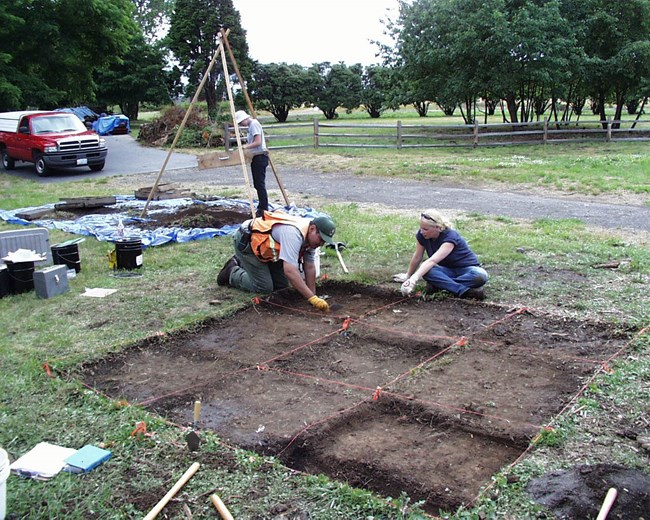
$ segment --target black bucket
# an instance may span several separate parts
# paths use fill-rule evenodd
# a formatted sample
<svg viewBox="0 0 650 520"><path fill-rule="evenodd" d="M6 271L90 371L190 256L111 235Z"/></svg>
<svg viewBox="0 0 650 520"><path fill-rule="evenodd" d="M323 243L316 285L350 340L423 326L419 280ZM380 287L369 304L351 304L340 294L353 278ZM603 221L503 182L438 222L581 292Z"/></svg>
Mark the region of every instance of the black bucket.
<svg viewBox="0 0 650 520"><path fill-rule="evenodd" d="M79 253L78 244L74 244L66 245L55 245L51 247L53 262L56 265L65 265L70 269L74 269L78 274L81 269L81 263Z"/></svg>
<svg viewBox="0 0 650 520"><path fill-rule="evenodd" d="M34 290L34 282L33 277L35 268L33 260L30 262L7 262L7 268L10 284L12 294L20 294Z"/></svg>
<svg viewBox="0 0 650 520"><path fill-rule="evenodd" d="M141 268L143 263L142 244L141 239L124 239L118 241L115 243L116 261L116 268L130 270Z"/></svg>
<svg viewBox="0 0 650 520"><path fill-rule="evenodd" d="M0 298L7 296L12 294L12 290L9 276L7 266L3 263L0 267Z"/></svg>

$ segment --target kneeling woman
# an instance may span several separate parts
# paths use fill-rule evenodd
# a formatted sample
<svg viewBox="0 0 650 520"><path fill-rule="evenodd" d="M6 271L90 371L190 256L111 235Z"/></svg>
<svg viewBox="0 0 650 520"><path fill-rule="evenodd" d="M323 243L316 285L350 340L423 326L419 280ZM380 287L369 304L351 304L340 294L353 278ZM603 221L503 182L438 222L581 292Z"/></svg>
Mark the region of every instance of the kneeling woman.
<svg viewBox="0 0 650 520"><path fill-rule="evenodd" d="M445 290L461 298L469 298L482 300L486 297L482 288L488 280L488 274L480 265L478 258L461 235L452 228L450 223L437 211L433 209L428 209L420 215L420 228L416 234L417 246L409 265L408 272L396 276L397 281L403 281L401 289L402 294L406 296L410 295L421 278L427 282L427 292L431 293L440 290ZM422 261L426 251L428 258Z"/></svg>

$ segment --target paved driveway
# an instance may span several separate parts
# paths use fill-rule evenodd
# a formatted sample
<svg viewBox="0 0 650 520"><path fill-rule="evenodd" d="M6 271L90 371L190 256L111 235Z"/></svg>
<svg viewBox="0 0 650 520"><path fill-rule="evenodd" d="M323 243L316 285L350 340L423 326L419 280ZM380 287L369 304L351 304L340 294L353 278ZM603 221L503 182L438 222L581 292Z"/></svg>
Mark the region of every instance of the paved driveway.
<svg viewBox="0 0 650 520"><path fill-rule="evenodd" d="M91 172L87 167L73 168L53 172L49 176L40 178L36 175L32 163L18 163L16 169L8 173L19 177L33 179L43 183L52 183L89 178L98 178L117 175L130 175L130 174L159 172L168 154L168 151L139 145L131 135L122 135L112 136L105 136L108 149L108 155L104 169L99 172ZM182 153L172 153L165 170L170 171L177 169L195 168L197 164L196 156Z"/></svg>

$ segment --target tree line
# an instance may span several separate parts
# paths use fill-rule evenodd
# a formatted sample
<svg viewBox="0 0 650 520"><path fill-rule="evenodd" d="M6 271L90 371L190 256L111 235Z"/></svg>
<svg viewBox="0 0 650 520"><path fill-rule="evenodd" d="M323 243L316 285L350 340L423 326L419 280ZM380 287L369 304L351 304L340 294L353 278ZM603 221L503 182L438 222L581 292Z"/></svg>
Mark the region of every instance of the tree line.
<svg viewBox="0 0 650 520"><path fill-rule="evenodd" d="M142 103L162 104L193 95L218 47L221 28L229 29L229 42L256 108L270 111L278 121L285 122L291 110L303 106L316 106L328 120L336 118L340 109L350 111L361 107L373 118L404 105L413 105L420 116L426 116L432 102L449 115L458 110L468 125L499 112L505 122L528 122L548 114L552 119L565 121L580 115L589 101L591 110L605 120L605 106L614 103L616 120L626 108L630 114L643 109L650 93L650 0L398 0L398 16L382 22L391 44L376 44L381 63L367 66L325 62L307 67L288 63L261 64L250 59L245 30L232 0L7 0L0 5L0 111L80 105L119 106L122 113L135 120ZM202 95L210 114L216 114L226 88L219 59L206 81Z"/></svg>

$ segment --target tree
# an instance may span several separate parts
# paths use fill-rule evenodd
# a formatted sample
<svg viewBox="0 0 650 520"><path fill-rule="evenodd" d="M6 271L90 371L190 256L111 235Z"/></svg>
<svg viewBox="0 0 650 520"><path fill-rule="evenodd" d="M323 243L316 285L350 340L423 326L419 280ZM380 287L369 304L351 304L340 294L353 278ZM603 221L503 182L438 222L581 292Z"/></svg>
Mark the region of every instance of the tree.
<svg viewBox="0 0 650 520"><path fill-rule="evenodd" d="M563 91L562 86L571 80L570 68L571 56L581 54L569 22L561 16L560 0L415 0L410 4L401 0L398 19L388 27L395 42L395 51L385 53L386 57L396 61L402 68L406 79L415 91L428 90L427 98L435 101L447 112L459 105L466 124L474 123L476 116L478 99L504 99L511 121L527 121L542 114Z"/></svg>
<svg viewBox="0 0 650 520"><path fill-rule="evenodd" d="M362 83L361 79L363 68L359 63L348 67L345 63L331 64L327 61L319 64L314 64L310 69L312 90L310 94L310 102L321 110L328 120L335 119L337 115L336 111L338 107L343 107L350 111L356 108L361 104L361 97Z"/></svg>
<svg viewBox="0 0 650 520"><path fill-rule="evenodd" d="M22 93L20 86L22 75L12 63L13 58L12 54L19 34L24 31L24 20L15 14L19 12L18 5L19 0L8 0L0 5L0 111L4 111L19 107L21 103Z"/></svg>
<svg viewBox="0 0 650 520"><path fill-rule="evenodd" d="M581 25L580 42L586 56L585 64L588 87L594 98L594 104L604 126L607 117L605 110L607 102L611 101L616 105L614 119L619 121L628 95L636 91L650 76L650 43L648 39L650 32L650 0L629 0L625 2L613 2L609 0L564 0L564 14L572 23Z"/></svg>
<svg viewBox="0 0 650 520"><path fill-rule="evenodd" d="M308 101L308 92L314 87L310 84L314 77L308 73L306 69L300 65L294 64L288 65L284 63L256 64L253 75L253 79L249 86L250 95L255 101L256 106L260 109L270 111L278 122L285 122L291 109L301 106Z"/></svg>
<svg viewBox="0 0 650 520"><path fill-rule="evenodd" d="M252 65L248 57L248 48L245 31L241 26L240 14L234 7L232 0L177 0L170 22L170 29L166 40L170 49L178 60L180 68L189 81L188 94L194 92L199 85L219 45L221 28L230 29L228 39L239 68L244 78L250 76ZM221 60L218 59L212 69L204 86L204 94L209 114L213 117L218 111L218 103L217 86L223 75Z"/></svg>
<svg viewBox="0 0 650 520"><path fill-rule="evenodd" d="M401 68L403 76L410 87L406 91L417 95L417 101L432 100L446 107L464 104L462 114L466 123L473 123L476 111L476 100L485 90L483 74L488 60L492 58L490 36L493 24L499 25L497 0L482 2L475 0L417 0L410 4L401 0L398 19L389 23L388 28L396 44L394 53L384 53L386 59L391 60Z"/></svg>
<svg viewBox="0 0 650 520"><path fill-rule="evenodd" d="M162 49L150 44L146 43L143 36L134 38L128 51L121 59L97 74L98 93L97 98L100 103L119 105L122 113L131 119L138 119L140 102L162 103L170 101L170 96L167 88L168 80L164 71L164 55Z"/></svg>
<svg viewBox="0 0 650 520"><path fill-rule="evenodd" d="M1 33L3 54L2 63L4 83L0 97L5 104L2 109L15 109L23 107L53 108L61 105L76 104L93 99L96 85L93 80L94 71L109 63L127 49L132 35L138 33L138 28L131 16L132 5L129 0L35 0L30 2L13 0L9 2L3 2L0 11L3 20Z"/></svg>
<svg viewBox="0 0 650 520"><path fill-rule="evenodd" d="M376 65L365 67L362 77L361 103L371 118L379 118L382 113L388 108L396 107L391 101L393 98L392 92L394 76L391 69L387 67Z"/></svg>
<svg viewBox="0 0 650 520"><path fill-rule="evenodd" d="M151 43L162 38L164 26L169 23L174 4L174 0L131 0L135 8L133 16L142 29L143 34L146 40Z"/></svg>
<svg viewBox="0 0 650 520"><path fill-rule="evenodd" d="M502 65L496 87L501 98L506 100L511 122L525 122L541 115L550 105L547 100L557 98L562 86L570 82L571 76L570 64L572 55L577 56L581 53L568 23L561 15L559 0L537 3L531 0L511 1L507 14L507 37L502 41L506 46L501 48Z"/></svg>

